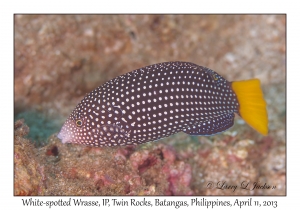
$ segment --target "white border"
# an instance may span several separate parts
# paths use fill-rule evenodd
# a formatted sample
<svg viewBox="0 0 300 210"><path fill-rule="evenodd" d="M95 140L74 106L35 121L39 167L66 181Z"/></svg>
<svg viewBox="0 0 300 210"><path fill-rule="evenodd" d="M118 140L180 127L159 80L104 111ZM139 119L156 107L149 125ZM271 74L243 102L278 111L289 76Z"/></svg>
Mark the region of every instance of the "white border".
<svg viewBox="0 0 300 210"><path fill-rule="evenodd" d="M155 0L149 1L82 1L80 5L74 1L21 1L19 0L2 3L0 23L1 27L1 37L0 41L1 45L1 66L0 70L1 86L1 118L0 122L1 131L4 131L4 135L1 139L1 175L0 206L4 209L11 209L14 207L22 208L21 201L22 197L13 197L13 146L12 142L13 138L13 34L13 14L18 13L130 13L232 13L287 13L287 49L288 53L287 62L287 125L287 156L288 160L287 173L287 197L255 197L255 199L263 200L266 199L270 200L275 199L280 203L277 209L281 209L291 206L299 206L299 200L298 196L299 186L299 145L300 139L296 137L299 129L299 114L300 100L299 92L300 88L299 83L300 74L299 61L299 42L300 38L299 29L299 11L296 9L298 4L285 1L216 1L159 1ZM234 200L234 197L213 197L216 199L223 200L227 199ZM190 199L186 198L175 197L170 199L175 200ZM90 197L91 200L101 198L99 197ZM68 197L51 197L51 199L62 198ZM42 199L50 199L46 197L35 197ZM126 210L133 207L122 207ZM239 199L245 199L248 197L239 197ZM129 199L127 196L123 199ZM152 197L148 199L156 199Z"/></svg>

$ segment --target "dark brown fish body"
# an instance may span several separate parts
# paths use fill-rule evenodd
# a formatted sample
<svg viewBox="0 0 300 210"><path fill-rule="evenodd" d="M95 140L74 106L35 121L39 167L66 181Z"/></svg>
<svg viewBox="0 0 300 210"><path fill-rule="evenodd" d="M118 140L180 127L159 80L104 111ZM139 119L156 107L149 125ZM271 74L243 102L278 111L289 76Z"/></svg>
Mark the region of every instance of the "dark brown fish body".
<svg viewBox="0 0 300 210"><path fill-rule="evenodd" d="M233 124L234 120L234 113L239 113L239 103L236 95L231 87L231 83L212 70L189 62L165 62L144 67L112 79L88 94L84 98L75 108L63 126L58 136L65 143L75 143L93 146L109 146L139 144L160 139L182 131L191 135L212 135L230 128Z"/></svg>

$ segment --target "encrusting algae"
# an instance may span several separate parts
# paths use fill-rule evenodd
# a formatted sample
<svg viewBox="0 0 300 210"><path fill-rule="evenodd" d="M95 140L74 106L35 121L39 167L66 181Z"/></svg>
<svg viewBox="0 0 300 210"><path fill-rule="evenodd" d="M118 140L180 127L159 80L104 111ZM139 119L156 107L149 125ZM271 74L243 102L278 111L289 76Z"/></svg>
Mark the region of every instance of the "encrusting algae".
<svg viewBox="0 0 300 210"><path fill-rule="evenodd" d="M265 100L258 79L253 79L244 81L230 82L211 69L188 62L176 62L159 63L141 68L115 78L105 83L86 95L82 101L76 106L58 134L63 143L74 143L100 147L105 146L134 145L157 140L182 131L190 135L213 135L225 131L234 125L234 113L238 113L246 122L261 134L268 135L268 120Z"/></svg>

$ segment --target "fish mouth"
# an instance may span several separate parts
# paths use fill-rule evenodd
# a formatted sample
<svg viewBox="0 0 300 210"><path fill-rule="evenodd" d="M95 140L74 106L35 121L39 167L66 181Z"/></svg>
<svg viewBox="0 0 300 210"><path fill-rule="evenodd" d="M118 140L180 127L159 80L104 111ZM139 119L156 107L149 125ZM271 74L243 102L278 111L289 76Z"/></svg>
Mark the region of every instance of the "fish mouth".
<svg viewBox="0 0 300 210"><path fill-rule="evenodd" d="M66 130L62 129L57 135L57 139L58 138L60 139L62 143L68 143L72 142L71 136L69 134Z"/></svg>
<svg viewBox="0 0 300 210"><path fill-rule="evenodd" d="M57 139L58 138L61 140L63 140L63 136L60 131L57 135Z"/></svg>

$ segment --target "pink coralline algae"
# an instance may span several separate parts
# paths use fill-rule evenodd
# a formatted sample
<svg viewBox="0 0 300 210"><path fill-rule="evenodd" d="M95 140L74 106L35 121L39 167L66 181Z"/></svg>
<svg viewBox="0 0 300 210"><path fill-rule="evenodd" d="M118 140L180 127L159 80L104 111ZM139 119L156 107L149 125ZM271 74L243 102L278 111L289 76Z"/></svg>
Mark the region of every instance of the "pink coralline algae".
<svg viewBox="0 0 300 210"><path fill-rule="evenodd" d="M180 161L173 165L165 164L162 171L167 174L169 183L169 187L165 193L165 195L193 195L193 191L189 187L191 182L192 176L192 170L190 165L183 162L184 161Z"/></svg>
<svg viewBox="0 0 300 210"><path fill-rule="evenodd" d="M159 182L159 178L165 180L166 186L165 185L164 195L190 195L194 194L190 187L192 176L192 172L190 164L180 161L176 160L176 153L172 146L158 145L155 149L150 151L146 150L136 152L130 156L130 161L132 166L136 171L143 176L148 177L149 182ZM157 174L157 171L161 171L162 173ZM153 176L150 181L149 176Z"/></svg>

